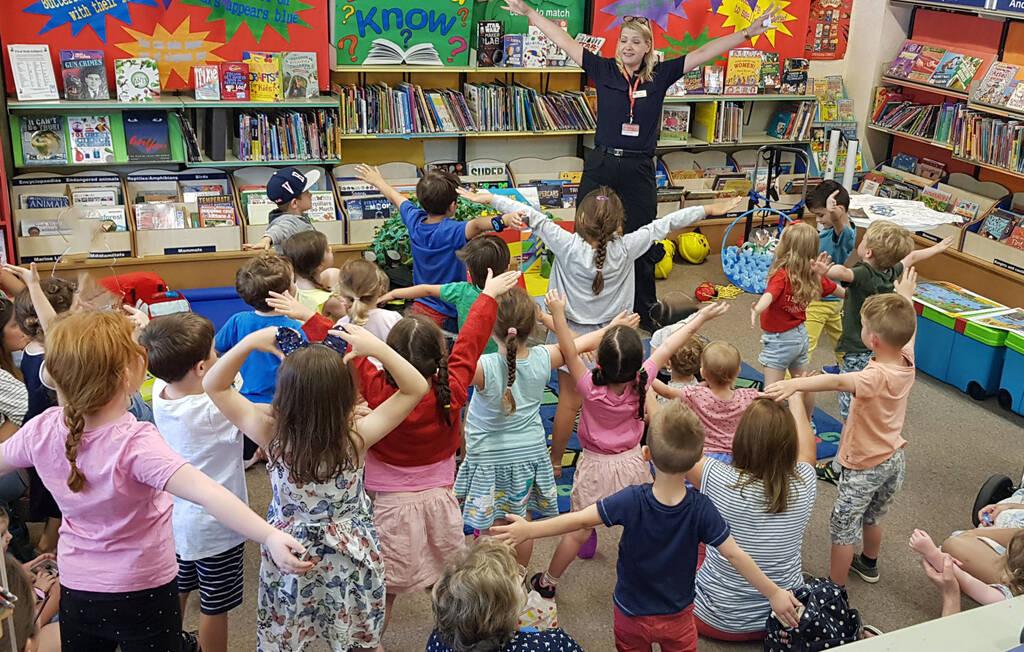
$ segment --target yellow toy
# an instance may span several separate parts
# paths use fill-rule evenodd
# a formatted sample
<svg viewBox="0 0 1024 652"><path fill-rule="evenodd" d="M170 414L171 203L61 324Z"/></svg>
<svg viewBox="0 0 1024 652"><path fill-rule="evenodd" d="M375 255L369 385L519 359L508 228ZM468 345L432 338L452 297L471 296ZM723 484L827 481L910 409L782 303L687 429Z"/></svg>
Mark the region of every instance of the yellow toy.
<svg viewBox="0 0 1024 652"><path fill-rule="evenodd" d="M682 259L692 264L702 264L710 252L710 246L706 238L703 234L694 232L688 232L678 236L677 240L679 253Z"/></svg>
<svg viewBox="0 0 1024 652"><path fill-rule="evenodd" d="M659 242L663 247L665 252L663 257L655 266L655 279L667 279L672 270L674 263L674 257L676 250L675 244L670 240L663 240Z"/></svg>

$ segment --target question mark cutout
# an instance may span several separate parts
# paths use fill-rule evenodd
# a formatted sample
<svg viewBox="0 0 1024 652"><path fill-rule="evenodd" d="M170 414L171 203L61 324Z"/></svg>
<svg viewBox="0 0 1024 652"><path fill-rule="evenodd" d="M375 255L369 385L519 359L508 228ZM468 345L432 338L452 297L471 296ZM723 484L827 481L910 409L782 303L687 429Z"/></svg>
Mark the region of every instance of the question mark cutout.
<svg viewBox="0 0 1024 652"><path fill-rule="evenodd" d="M352 62L356 62L357 58L355 52L358 41L358 36L351 34L342 38L339 42L339 47L344 47L345 42L349 42L348 48L345 48L349 54Z"/></svg>
<svg viewBox="0 0 1024 652"><path fill-rule="evenodd" d="M404 40L403 45L404 48L407 48L411 39L412 35L412 30L408 28L403 28L400 33Z"/></svg>
<svg viewBox="0 0 1024 652"><path fill-rule="evenodd" d="M448 39L448 44L452 45L459 44L455 49L453 49L447 59L449 63L453 61L456 55L467 50L468 46L465 38L457 36L454 36Z"/></svg>
<svg viewBox="0 0 1024 652"><path fill-rule="evenodd" d="M461 23L464 28L467 23L467 19L469 15L469 9L465 7L461 7L456 13L461 17Z"/></svg>
<svg viewBox="0 0 1024 652"><path fill-rule="evenodd" d="M355 12L355 8L348 4L342 5L342 11L344 15L342 22L345 25Z"/></svg>

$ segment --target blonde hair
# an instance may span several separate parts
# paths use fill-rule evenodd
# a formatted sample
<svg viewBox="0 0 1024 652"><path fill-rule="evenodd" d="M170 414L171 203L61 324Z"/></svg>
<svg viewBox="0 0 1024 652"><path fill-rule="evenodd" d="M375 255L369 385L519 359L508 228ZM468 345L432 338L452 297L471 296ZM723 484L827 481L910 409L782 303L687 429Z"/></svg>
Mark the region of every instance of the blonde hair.
<svg viewBox="0 0 1024 652"><path fill-rule="evenodd" d="M599 186L584 197L579 203L575 219L575 232L595 249L593 261L596 271L592 284L592 291L595 296L600 294L604 288L604 268L607 252L607 244L621 235L625 212L620 197L608 186Z"/></svg>
<svg viewBox="0 0 1024 652"><path fill-rule="evenodd" d="M672 372L684 376L696 376L700 370L703 351L708 342L706 337L699 335L695 335L685 342L682 347L674 353L670 359L670 365Z"/></svg>
<svg viewBox="0 0 1024 652"><path fill-rule="evenodd" d="M880 220L871 223L864 235L863 241L864 245L872 253L873 266L877 269L888 269L893 267L910 253L913 249L913 242L911 234L905 229L890 221Z"/></svg>
<svg viewBox="0 0 1024 652"><path fill-rule="evenodd" d="M914 335L916 328L916 312L911 302L901 295L892 293L873 295L865 301L860 312L862 324L871 332L876 334L887 345L897 348L901 348L907 344Z"/></svg>
<svg viewBox="0 0 1024 652"><path fill-rule="evenodd" d="M351 322L358 325L363 325L367 323L370 310L376 307L377 300L388 291L389 281L385 273L375 264L364 260L356 259L346 263L340 268L337 292L349 302L348 315Z"/></svg>
<svg viewBox="0 0 1024 652"><path fill-rule="evenodd" d="M704 347L701 359L701 372L705 381L718 385L727 385L731 386L739 374L741 362L741 356L736 346L724 341L713 341Z"/></svg>
<svg viewBox="0 0 1024 652"><path fill-rule="evenodd" d="M70 468L67 483L72 492L82 491L86 478L77 465L77 455L87 416L95 413L122 394L126 410L128 401L127 392L134 391L141 382L146 360L146 350L133 339L133 327L127 317L120 312L100 311L81 311L62 315L47 333L47 369L56 384L62 399L64 421L68 429L65 452Z"/></svg>
<svg viewBox="0 0 1024 652"><path fill-rule="evenodd" d="M700 460L703 450L705 431L702 423L698 416L687 406L680 401L670 401L659 409L651 419L647 443L654 466L660 471L674 474L689 471Z"/></svg>
<svg viewBox="0 0 1024 652"><path fill-rule="evenodd" d="M435 621L434 626L444 643L457 652L499 651L515 637L519 612L523 606L525 598L516 558L511 547L493 540L484 541L464 549L446 569L432 590L432 609Z"/></svg>
<svg viewBox="0 0 1024 652"><path fill-rule="evenodd" d="M821 289L821 278L814 273L811 264L818 254L820 243L817 230L808 223L798 222L785 227L775 253L775 257L768 273L769 278L781 269L785 270L790 284L793 303L804 308L812 301L820 297Z"/></svg>
<svg viewBox="0 0 1024 652"><path fill-rule="evenodd" d="M649 47L648 51L645 55L635 75L643 83L652 81L654 76L654 69L657 63L655 57L653 45L653 32L649 23L644 20L630 20L623 23L620 33L629 30L635 32L641 36ZM616 49L615 63L620 72L624 75L628 75L620 59L618 58Z"/></svg>
<svg viewBox="0 0 1024 652"><path fill-rule="evenodd" d="M1017 596L1024 594L1024 530L1019 530L1011 539L1006 549L1005 562L1006 584L1012 595Z"/></svg>

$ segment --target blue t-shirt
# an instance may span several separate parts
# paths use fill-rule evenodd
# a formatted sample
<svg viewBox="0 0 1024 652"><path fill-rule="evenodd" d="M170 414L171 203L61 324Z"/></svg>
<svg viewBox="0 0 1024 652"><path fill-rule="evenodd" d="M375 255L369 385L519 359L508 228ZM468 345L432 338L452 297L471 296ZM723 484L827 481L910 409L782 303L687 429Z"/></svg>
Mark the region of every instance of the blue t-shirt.
<svg viewBox="0 0 1024 652"><path fill-rule="evenodd" d="M833 228L829 227L819 231L819 252L824 252L829 254L833 262L839 264L844 264L856 247L856 232L854 227L849 224L838 235ZM830 295L821 298L825 301L841 301L839 297Z"/></svg>
<svg viewBox="0 0 1024 652"><path fill-rule="evenodd" d="M437 223L426 223L427 212L410 201L405 201L400 207L400 214L409 234L413 259L413 284L440 285L467 280L466 266L456 257L455 252L467 244L465 233L466 224L446 217ZM432 309L449 317L457 317L457 312L454 306L435 297L426 297L417 300Z"/></svg>
<svg viewBox="0 0 1024 652"><path fill-rule="evenodd" d="M278 358L270 353L256 351L249 354L241 369L243 384L240 393L254 403L271 403L275 392L277 371L280 363ZM221 355L232 348L250 333L272 326L277 327L286 326L296 329L305 340L305 336L298 321L284 316L262 316L253 311L237 313L231 316L216 335L215 348Z"/></svg>
<svg viewBox="0 0 1024 652"><path fill-rule="evenodd" d="M597 507L605 526L622 525L623 529L618 552L617 579L613 599L618 608L629 616L667 615L680 612L694 602L698 543L716 547L730 536L729 526L709 499L698 491L688 490L683 500L676 506L663 505L653 496L652 483L628 487L598 502Z"/></svg>

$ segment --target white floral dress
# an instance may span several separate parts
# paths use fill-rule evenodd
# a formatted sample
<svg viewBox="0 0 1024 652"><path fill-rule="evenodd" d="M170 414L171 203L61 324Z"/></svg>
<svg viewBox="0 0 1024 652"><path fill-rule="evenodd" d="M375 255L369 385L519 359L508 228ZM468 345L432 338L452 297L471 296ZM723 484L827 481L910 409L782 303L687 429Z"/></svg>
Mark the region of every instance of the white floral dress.
<svg viewBox="0 0 1024 652"><path fill-rule="evenodd" d="M309 549L317 564L304 575L282 573L264 548L262 552L257 621L258 651L263 652L294 652L313 645L322 650L321 640L334 652L345 652L354 648L373 648L379 644L385 615L385 580L384 563L373 519L371 503L364 490L362 469L347 471L329 482L297 486L289 480L287 469L280 463L269 466L273 496L268 511L267 522L289 533Z"/></svg>

